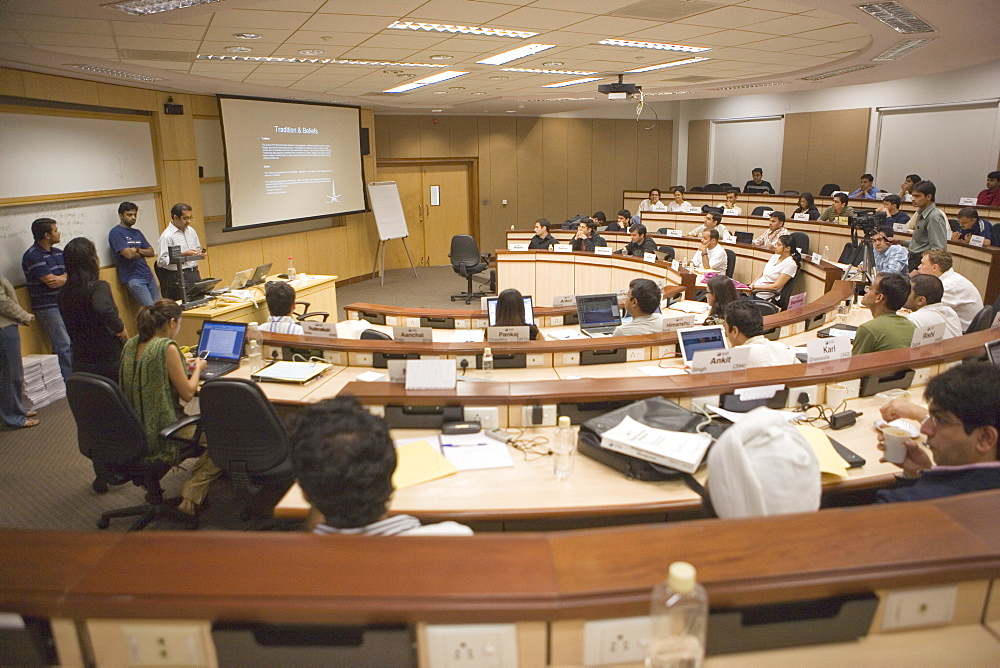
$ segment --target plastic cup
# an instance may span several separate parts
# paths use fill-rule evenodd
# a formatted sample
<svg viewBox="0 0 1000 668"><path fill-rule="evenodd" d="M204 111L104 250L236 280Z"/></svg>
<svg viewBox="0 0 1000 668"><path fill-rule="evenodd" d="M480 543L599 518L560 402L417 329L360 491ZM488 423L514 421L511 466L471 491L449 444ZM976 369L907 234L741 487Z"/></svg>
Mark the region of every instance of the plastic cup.
<svg viewBox="0 0 1000 668"><path fill-rule="evenodd" d="M907 449L904 444L906 440L917 438L920 433L920 425L913 420L899 419L885 425L881 428L884 446L884 460L899 465L905 460Z"/></svg>
<svg viewBox="0 0 1000 668"><path fill-rule="evenodd" d="M896 399L909 400L910 398L910 392L904 389L892 389L880 392L875 395L876 399L880 402L880 407L885 405Z"/></svg>

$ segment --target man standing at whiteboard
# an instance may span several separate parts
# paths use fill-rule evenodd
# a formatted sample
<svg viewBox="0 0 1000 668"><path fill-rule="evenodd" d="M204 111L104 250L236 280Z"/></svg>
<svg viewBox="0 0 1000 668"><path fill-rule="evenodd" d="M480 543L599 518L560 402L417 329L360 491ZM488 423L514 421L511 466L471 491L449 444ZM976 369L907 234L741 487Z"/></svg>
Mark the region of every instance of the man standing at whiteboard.
<svg viewBox="0 0 1000 668"><path fill-rule="evenodd" d="M198 262L207 251L202 246L196 231L190 225L193 216L190 204L178 203L171 208L171 222L159 237L159 253L157 261L158 271L163 295L169 299L180 300L182 296L176 264L170 264L169 251L170 246L180 246L181 256L198 258L182 262L184 284L189 287L201 279L198 269Z"/></svg>
<svg viewBox="0 0 1000 668"><path fill-rule="evenodd" d="M71 342L56 299L67 279L62 250L54 246L60 242L61 237L56 221L50 218L39 218L32 222L31 229L35 243L22 256L22 265L32 310L38 322L49 336L53 352L57 355L61 373L65 380L72 372Z"/></svg>
<svg viewBox="0 0 1000 668"><path fill-rule="evenodd" d="M118 209L120 223L109 232L109 243L115 255L119 281L126 286L139 303L144 306L149 306L160 298L160 290L145 259L154 256L154 251L140 229L133 229L137 219L138 206L131 202L122 202Z"/></svg>

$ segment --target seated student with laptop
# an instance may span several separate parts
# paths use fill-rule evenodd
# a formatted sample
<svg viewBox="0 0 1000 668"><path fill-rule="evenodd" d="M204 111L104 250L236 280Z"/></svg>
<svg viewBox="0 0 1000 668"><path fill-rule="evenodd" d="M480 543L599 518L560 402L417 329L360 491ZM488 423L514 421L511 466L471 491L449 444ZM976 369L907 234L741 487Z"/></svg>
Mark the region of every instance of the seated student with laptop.
<svg viewBox="0 0 1000 668"><path fill-rule="evenodd" d="M593 337L606 336L611 336L615 330L622 322L618 298L617 294L609 293L607 294L583 295L576 296L576 302L580 329L584 335Z"/></svg>
<svg viewBox="0 0 1000 668"><path fill-rule="evenodd" d="M231 372L239 367L247 332L247 323L227 321L223 322L207 320L203 323L201 335L198 347L198 356L206 361L202 376L202 380L208 380Z"/></svg>
<svg viewBox="0 0 1000 668"><path fill-rule="evenodd" d="M662 331L663 327L662 315L656 312L660 305L662 292L655 282L649 279L639 278L631 280L629 287L629 293L624 303L626 309L632 318L631 322L620 325L613 330L613 336L624 336L656 333Z"/></svg>
<svg viewBox="0 0 1000 668"><path fill-rule="evenodd" d="M487 298L487 309L489 326L528 326L530 340L539 340L544 339L533 319L532 296L523 296L517 289L509 288L504 290L496 297Z"/></svg>
<svg viewBox="0 0 1000 668"><path fill-rule="evenodd" d="M679 353L685 368L690 368L695 353L701 350L719 350L729 348L723 326L719 325L685 328L677 331Z"/></svg>
<svg viewBox="0 0 1000 668"><path fill-rule="evenodd" d="M269 314L268 320L259 327L262 332L267 332L283 334L302 335L304 331L302 326L291 317L296 297L295 289L288 282L276 281L267 287L265 291L265 298L267 303Z"/></svg>
<svg viewBox="0 0 1000 668"><path fill-rule="evenodd" d="M728 304L725 311L725 325L727 337L733 348L749 348L747 368L771 366L778 366L797 363L794 352L781 342L769 340L763 336L764 329L761 311L748 301L742 300Z"/></svg>

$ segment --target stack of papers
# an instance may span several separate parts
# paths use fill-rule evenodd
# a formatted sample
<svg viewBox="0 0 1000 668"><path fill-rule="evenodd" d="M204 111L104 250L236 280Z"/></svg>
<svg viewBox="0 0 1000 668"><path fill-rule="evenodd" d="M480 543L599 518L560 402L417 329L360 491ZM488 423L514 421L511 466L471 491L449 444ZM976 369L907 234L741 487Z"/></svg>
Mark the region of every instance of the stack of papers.
<svg viewBox="0 0 1000 668"><path fill-rule="evenodd" d="M712 307L705 302L700 302L683 300L671 304L668 308L672 310L688 313L698 314L707 313Z"/></svg>
<svg viewBox="0 0 1000 668"><path fill-rule="evenodd" d="M23 364L25 376L25 385L26 409L35 410L65 396L66 392L65 384L61 374L57 356L53 355L34 354L23 357Z"/></svg>
<svg viewBox="0 0 1000 668"><path fill-rule="evenodd" d="M505 468L514 467L507 445L487 436L483 433L460 435L439 435L442 454L460 471Z"/></svg>
<svg viewBox="0 0 1000 668"><path fill-rule="evenodd" d="M699 466L711 442L710 434L679 432L659 429L647 426L627 416L617 426L602 434L602 446L608 449L630 455L641 459L689 473L694 473Z"/></svg>
<svg viewBox="0 0 1000 668"><path fill-rule="evenodd" d="M458 469L450 462L426 439L417 439L406 442L396 444L397 465L392 477L393 486L397 489L401 489L455 474Z"/></svg>

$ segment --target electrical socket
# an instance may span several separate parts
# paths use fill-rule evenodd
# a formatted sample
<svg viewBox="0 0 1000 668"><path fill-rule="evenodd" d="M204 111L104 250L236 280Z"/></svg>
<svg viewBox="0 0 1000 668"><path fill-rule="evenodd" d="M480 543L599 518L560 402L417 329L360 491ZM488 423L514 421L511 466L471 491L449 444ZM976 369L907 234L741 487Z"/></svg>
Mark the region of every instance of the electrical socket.
<svg viewBox="0 0 1000 668"><path fill-rule="evenodd" d="M405 326L410 327L419 327L421 326L419 317L414 318L410 317L405 317Z"/></svg>
<svg viewBox="0 0 1000 668"><path fill-rule="evenodd" d="M459 668L463 667L486 668L499 668L518 665L518 650L516 628L516 624L471 624L469 625L427 625L426 630L428 661L429 668Z"/></svg>
<svg viewBox="0 0 1000 668"><path fill-rule="evenodd" d="M355 353L356 357L356 366L373 366L373 355L369 353Z"/></svg>
<svg viewBox="0 0 1000 668"><path fill-rule="evenodd" d="M532 417L535 406L522 406L521 426L525 427L538 426L556 426L557 422L556 405L541 405L542 415L541 422L537 424L533 422Z"/></svg>
<svg viewBox="0 0 1000 668"><path fill-rule="evenodd" d="M539 366L543 366L544 362L544 355L540 354L528 354L526 357L526 366L530 367Z"/></svg>
<svg viewBox="0 0 1000 668"><path fill-rule="evenodd" d="M707 404L714 405L719 405L719 395L710 395L712 396L692 397L690 399L690 407L692 411L696 411L708 410L703 407Z"/></svg>
<svg viewBox="0 0 1000 668"><path fill-rule="evenodd" d="M577 352L573 353L562 353L562 361L563 365L571 366L572 365L578 365L580 360L580 354Z"/></svg>
<svg viewBox="0 0 1000 668"><path fill-rule="evenodd" d="M460 377L462 373L462 368L461 364L463 359L467 361L467 369L476 370L476 355L459 355L455 357L456 363L456 367L458 371Z"/></svg>
<svg viewBox="0 0 1000 668"><path fill-rule="evenodd" d="M465 407L463 413L464 420L469 421L475 421L479 422L484 430L499 427L499 407Z"/></svg>
<svg viewBox="0 0 1000 668"><path fill-rule="evenodd" d="M651 618L647 616L588 621L584 625L584 652L583 663L588 666L640 662L644 660L651 633Z"/></svg>
<svg viewBox="0 0 1000 668"><path fill-rule="evenodd" d="M953 618L958 590L956 585L940 587L916 589L889 592L886 598L882 618L882 630L902 629L921 626L940 625L949 623Z"/></svg>
<svg viewBox="0 0 1000 668"><path fill-rule="evenodd" d="M197 666L208 665L205 649L203 644L200 625L186 624L158 623L154 624L126 624L121 627L126 643L130 665L174 665Z"/></svg>
<svg viewBox="0 0 1000 668"><path fill-rule="evenodd" d="M343 359L343 352L337 351L323 350L323 357L328 363L341 366L345 366Z"/></svg>
<svg viewBox="0 0 1000 668"><path fill-rule="evenodd" d="M642 361L646 359L645 353L647 349L643 348L627 348L627 354L626 361L631 362L638 361Z"/></svg>

